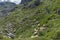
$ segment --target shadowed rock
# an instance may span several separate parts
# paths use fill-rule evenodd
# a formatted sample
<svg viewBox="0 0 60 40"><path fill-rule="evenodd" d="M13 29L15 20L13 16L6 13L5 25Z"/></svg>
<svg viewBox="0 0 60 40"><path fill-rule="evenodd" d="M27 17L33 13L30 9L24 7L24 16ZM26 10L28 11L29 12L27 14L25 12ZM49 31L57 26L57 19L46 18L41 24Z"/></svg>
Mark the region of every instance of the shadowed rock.
<svg viewBox="0 0 60 40"><path fill-rule="evenodd" d="M35 0L34 3L29 5L28 7L30 8L34 8L40 4L40 0ZM29 2L33 1L31 0L22 0L21 3L22 5L23 3L23 8L26 8Z"/></svg>
<svg viewBox="0 0 60 40"><path fill-rule="evenodd" d="M58 9L57 12L60 16L60 9Z"/></svg>
<svg viewBox="0 0 60 40"><path fill-rule="evenodd" d="M33 0L21 0L21 4L24 4L29 2Z"/></svg>

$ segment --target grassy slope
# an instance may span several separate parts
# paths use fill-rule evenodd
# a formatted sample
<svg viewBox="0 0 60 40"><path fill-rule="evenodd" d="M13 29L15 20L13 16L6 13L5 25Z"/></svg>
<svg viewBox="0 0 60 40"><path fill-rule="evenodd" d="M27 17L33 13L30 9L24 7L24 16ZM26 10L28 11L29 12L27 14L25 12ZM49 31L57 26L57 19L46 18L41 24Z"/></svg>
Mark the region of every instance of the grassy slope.
<svg viewBox="0 0 60 40"><path fill-rule="evenodd" d="M44 1L42 0L43 4L40 5L35 8L31 9L30 8L26 9L23 9L23 10L20 8L14 11L15 12L9 12L11 13L10 16L9 16L6 18L0 20L0 24L1 30L3 29L4 30L5 25L6 27L6 23L11 22L9 23L13 23L14 26L16 30L17 31L13 34L15 34L15 39L13 39L14 40L60 40L60 39L56 39L54 38L58 38L58 34L60 31L60 15L57 14L55 9L60 9L60 7L58 3L60 2L60 0L56 0L52 1L48 0ZM39 36L35 38L31 38L32 34L33 35L35 27L36 28L44 27L43 26L44 24L46 28L48 28L41 32L39 29L37 36L38 34ZM1 37L1 40L12 40L12 39L11 39L7 37L3 37L3 39ZM50 13L49 15L46 11L46 9L47 5L50 11ZM40 24L40 25L39 26L39 24ZM59 35L59 37L60 37L60 36Z"/></svg>

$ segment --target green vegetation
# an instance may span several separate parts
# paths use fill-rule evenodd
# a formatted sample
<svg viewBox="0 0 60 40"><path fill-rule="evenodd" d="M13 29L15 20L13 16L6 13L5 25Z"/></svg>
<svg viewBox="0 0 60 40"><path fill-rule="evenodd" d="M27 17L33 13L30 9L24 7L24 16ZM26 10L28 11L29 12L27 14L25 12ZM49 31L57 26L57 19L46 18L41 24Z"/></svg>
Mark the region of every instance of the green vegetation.
<svg viewBox="0 0 60 40"><path fill-rule="evenodd" d="M39 4L41 5L34 7L36 8L32 8L26 7L28 8L22 9L23 8L19 5L18 4L17 9L12 12L7 13L10 14L8 16L3 18L3 19L0 20L0 40L60 40L60 15L59 14L60 12L58 11L60 8L59 4L60 6L60 0L41 0L42 4ZM12 39L8 37L8 33L13 33L15 35L14 39ZM6 27L10 27L8 29L8 32L5 32ZM46 9L47 8L49 9ZM48 13L48 11L49 11L49 12Z"/></svg>

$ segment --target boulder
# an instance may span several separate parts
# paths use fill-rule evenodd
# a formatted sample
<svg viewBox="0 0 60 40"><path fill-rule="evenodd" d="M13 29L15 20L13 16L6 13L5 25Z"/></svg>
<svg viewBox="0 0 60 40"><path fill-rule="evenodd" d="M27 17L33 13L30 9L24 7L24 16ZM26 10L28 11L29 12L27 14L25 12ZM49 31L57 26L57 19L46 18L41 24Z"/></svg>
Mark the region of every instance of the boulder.
<svg viewBox="0 0 60 40"><path fill-rule="evenodd" d="M8 34L9 38L10 38L14 39L15 35L11 33Z"/></svg>

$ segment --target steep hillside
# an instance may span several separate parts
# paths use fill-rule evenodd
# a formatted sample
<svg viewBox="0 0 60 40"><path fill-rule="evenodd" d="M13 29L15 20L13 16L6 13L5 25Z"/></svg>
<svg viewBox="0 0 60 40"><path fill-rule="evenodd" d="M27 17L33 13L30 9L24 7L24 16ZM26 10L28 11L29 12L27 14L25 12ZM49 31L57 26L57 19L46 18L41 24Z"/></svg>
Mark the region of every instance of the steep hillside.
<svg viewBox="0 0 60 40"><path fill-rule="evenodd" d="M60 0L40 0L40 3L38 5L34 2L36 1L34 1L28 3L29 5L24 6L26 5L22 6L21 4L16 7L18 8L13 11L8 13L10 15L6 15L8 16L0 20L0 40L60 40L60 5L59 7L60 3ZM34 8L30 6L33 6L34 4Z"/></svg>
<svg viewBox="0 0 60 40"><path fill-rule="evenodd" d="M9 2L0 2L0 17L5 17L6 16L8 12L12 11L12 9L17 5L15 3Z"/></svg>

